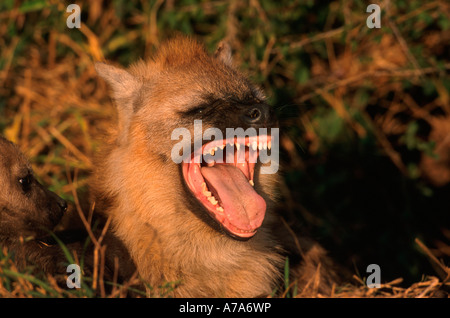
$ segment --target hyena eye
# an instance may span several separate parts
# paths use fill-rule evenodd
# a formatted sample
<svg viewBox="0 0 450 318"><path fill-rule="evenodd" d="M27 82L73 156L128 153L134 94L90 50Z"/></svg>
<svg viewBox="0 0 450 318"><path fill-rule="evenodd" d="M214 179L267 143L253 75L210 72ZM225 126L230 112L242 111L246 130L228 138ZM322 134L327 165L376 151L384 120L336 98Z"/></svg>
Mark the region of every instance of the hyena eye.
<svg viewBox="0 0 450 318"><path fill-rule="evenodd" d="M18 180L21 185L22 188L25 192L29 191L32 181L32 177L30 174L22 178L19 178Z"/></svg>
<svg viewBox="0 0 450 318"><path fill-rule="evenodd" d="M200 115L204 115L206 112L207 107L197 107L195 108L190 110L184 113L186 115L193 116Z"/></svg>
<svg viewBox="0 0 450 318"><path fill-rule="evenodd" d="M195 112L198 114L204 114L205 110L206 112L206 107L197 107L199 108L195 109Z"/></svg>

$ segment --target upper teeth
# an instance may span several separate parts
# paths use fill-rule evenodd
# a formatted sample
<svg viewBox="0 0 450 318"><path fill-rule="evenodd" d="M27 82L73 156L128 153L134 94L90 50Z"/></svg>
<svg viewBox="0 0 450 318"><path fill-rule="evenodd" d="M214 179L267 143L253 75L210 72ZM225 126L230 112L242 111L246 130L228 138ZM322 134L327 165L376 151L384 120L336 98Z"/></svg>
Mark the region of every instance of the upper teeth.
<svg viewBox="0 0 450 318"><path fill-rule="evenodd" d="M238 152L240 150L241 146L240 142L235 142L231 141L221 145L211 147L207 151L205 148L204 155L208 154L214 157L215 153L218 149L223 150L226 146L228 144L231 146L235 146ZM245 145L254 151L258 150L267 149L271 150L271 141L267 142L259 141L260 142L253 140L255 141L249 142L243 145Z"/></svg>

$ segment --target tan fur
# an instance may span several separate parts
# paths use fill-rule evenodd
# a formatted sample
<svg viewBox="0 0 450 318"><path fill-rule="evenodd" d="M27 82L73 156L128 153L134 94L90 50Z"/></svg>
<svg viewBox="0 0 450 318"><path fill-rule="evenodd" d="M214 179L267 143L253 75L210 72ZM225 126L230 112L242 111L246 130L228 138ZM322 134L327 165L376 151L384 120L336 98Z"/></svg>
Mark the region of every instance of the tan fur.
<svg viewBox="0 0 450 318"><path fill-rule="evenodd" d="M106 64L96 64L97 72L109 83L118 109L119 119L116 130L110 133L106 141L107 146L98 158L92 187L98 210L112 217L112 227L127 247L143 279L154 288L169 282L180 282L172 295L179 297L253 297L271 294L279 281L284 261L280 247L270 232L270 227L273 219L272 210L276 177L272 175L264 175L257 180L256 189L266 200L268 207L264 223L255 236L247 241L237 241L208 225L188 203L190 195L183 186L180 167L170 159L170 151L175 142L170 139L172 130L179 127L193 128L193 122L183 117L180 113L206 100L205 95L225 99L231 97L238 99L249 98L259 101L265 100L263 93L232 67L229 48L222 44L214 56L208 55L204 48L195 41L187 38L177 38L163 45L152 60L138 62L125 71ZM208 123L204 123L203 130L209 128Z"/></svg>

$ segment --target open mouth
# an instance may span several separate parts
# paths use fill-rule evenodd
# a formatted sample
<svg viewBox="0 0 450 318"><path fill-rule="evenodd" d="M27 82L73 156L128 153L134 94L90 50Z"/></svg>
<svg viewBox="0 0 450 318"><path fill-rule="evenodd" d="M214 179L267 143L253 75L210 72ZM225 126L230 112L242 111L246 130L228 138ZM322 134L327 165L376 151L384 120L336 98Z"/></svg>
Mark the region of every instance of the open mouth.
<svg viewBox="0 0 450 318"><path fill-rule="evenodd" d="M189 163L183 162L182 169L184 178L191 191L196 198L206 209L213 218L229 233L233 236L244 239L252 237L263 222L266 210L266 201L254 190L255 167L261 150L271 150L271 139L269 135L249 137L236 137L231 139L215 140L205 144L193 154Z"/></svg>

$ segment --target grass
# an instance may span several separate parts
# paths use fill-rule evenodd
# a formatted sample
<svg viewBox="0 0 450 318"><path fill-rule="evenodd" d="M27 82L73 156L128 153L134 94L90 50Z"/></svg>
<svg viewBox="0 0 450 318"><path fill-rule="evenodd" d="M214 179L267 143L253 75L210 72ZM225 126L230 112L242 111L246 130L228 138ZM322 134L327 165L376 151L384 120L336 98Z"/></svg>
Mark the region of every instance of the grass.
<svg viewBox="0 0 450 318"><path fill-rule="evenodd" d="M382 29L367 29L365 6L359 1L333 1L326 3L307 1L149 1L128 0L100 1L76 1L82 9L82 28L67 29L65 8L70 2L52 0L8 1L0 2L0 133L17 143L31 161L39 180L76 207L76 193L86 193L92 163L90 159L100 146L98 138L115 114L105 83L99 80L93 67L93 61L105 59L124 66L151 55L163 40L178 32L197 36L212 51L220 40L227 39L234 50L234 61L256 82L264 88L280 119L284 183L281 187L280 213L295 230L300 229L320 241L336 259L363 274L368 263L378 263L383 270L383 288L375 290L364 287L364 275L355 280L357 287L336 286L332 297L426 297L438 295L449 281L441 274L449 259L450 226L448 194L450 181L449 142L450 120L449 4L445 1L380 1ZM0 296L51 296L60 291L62 297L88 297L101 294L97 285L83 293L59 290L50 277L39 278L16 271L8 256L2 255L1 261ZM284 297L305 296L286 280Z"/></svg>
<svg viewBox="0 0 450 318"><path fill-rule="evenodd" d="M124 284L118 284L113 282L107 281L102 282L104 286L93 286L93 278L82 276L81 288L68 288L66 284L67 275L55 276L40 274L36 275L36 271L31 268L18 270L15 266L10 255L4 252L0 257L0 297L5 298L89 298L97 297L106 298L120 298L133 296L134 297L146 297L145 291L132 286L137 280L131 281ZM150 296L165 295L170 287L162 286L160 294L155 293Z"/></svg>

